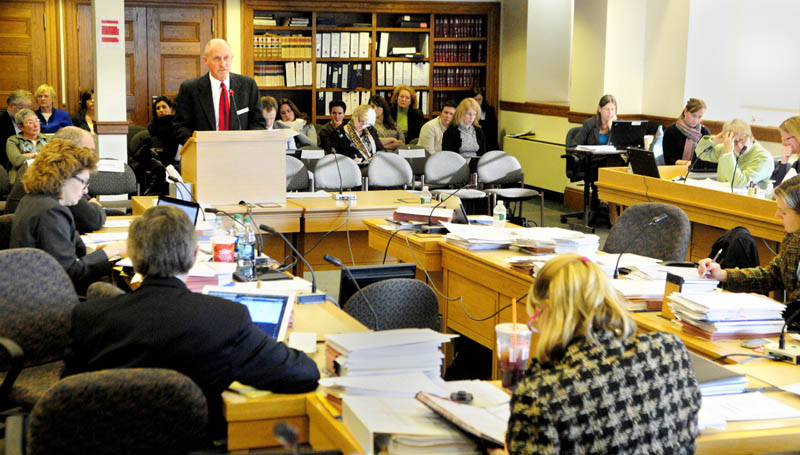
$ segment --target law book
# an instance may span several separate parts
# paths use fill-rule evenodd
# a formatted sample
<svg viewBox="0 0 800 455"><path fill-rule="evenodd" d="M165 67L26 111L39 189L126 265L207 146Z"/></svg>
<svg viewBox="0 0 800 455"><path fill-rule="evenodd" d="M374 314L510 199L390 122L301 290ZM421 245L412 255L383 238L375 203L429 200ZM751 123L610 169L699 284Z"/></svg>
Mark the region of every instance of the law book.
<svg viewBox="0 0 800 455"><path fill-rule="evenodd" d="M340 52L340 42L341 34L338 32L333 32L331 35L331 52L330 54L331 58L339 58Z"/></svg>
<svg viewBox="0 0 800 455"><path fill-rule="evenodd" d="M341 32L340 45L340 50L339 54L340 58L350 58L350 32Z"/></svg>
<svg viewBox="0 0 800 455"><path fill-rule="evenodd" d="M370 36L370 32L359 32L359 55L358 53L359 58L368 58L369 56ZM351 57L352 59L352 52Z"/></svg>
<svg viewBox="0 0 800 455"><path fill-rule="evenodd" d="M331 54L331 33L322 33L322 58L330 58Z"/></svg>
<svg viewBox="0 0 800 455"><path fill-rule="evenodd" d="M350 34L350 50L349 52L350 58L357 58L359 55L359 49L360 49L359 45L360 33L354 32Z"/></svg>

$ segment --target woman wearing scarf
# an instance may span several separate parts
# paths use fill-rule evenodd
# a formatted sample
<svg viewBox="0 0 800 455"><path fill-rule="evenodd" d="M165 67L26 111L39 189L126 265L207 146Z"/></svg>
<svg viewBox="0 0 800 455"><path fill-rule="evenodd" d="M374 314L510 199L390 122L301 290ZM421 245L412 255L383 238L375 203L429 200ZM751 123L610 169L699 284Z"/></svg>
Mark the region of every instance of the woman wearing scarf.
<svg viewBox="0 0 800 455"><path fill-rule="evenodd" d="M691 165L695 158L694 151L699 140L706 135L710 135L710 131L700 123L707 107L703 100L695 98L690 98L677 122L664 131L663 148L665 164L670 165ZM715 167L715 163L698 160L697 164L710 165Z"/></svg>
<svg viewBox="0 0 800 455"><path fill-rule="evenodd" d="M368 103L355 108L352 114L351 120L347 123L339 126L331 136L330 140L332 148L337 153L350 157L357 163L365 163L371 160L375 153L385 150L374 127L376 116L375 111Z"/></svg>

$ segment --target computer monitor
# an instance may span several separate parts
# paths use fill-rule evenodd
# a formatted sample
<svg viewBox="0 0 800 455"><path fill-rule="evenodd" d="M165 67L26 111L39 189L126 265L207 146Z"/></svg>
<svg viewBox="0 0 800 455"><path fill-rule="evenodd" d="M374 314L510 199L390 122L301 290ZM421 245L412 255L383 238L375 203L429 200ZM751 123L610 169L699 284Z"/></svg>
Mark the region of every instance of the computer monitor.
<svg viewBox="0 0 800 455"><path fill-rule="evenodd" d="M203 294L224 298L246 306L254 323L267 334L278 341L282 341L285 337L295 300L294 292L282 293L275 292L267 289L245 289L238 287L233 288L213 286L206 286L203 290Z"/></svg>
<svg viewBox="0 0 800 455"><path fill-rule="evenodd" d="M197 218L200 211L200 205L192 201L186 201L166 196L159 196L157 203L158 206L165 205L172 205L184 211L189 217L193 224L196 224Z"/></svg>
<svg viewBox="0 0 800 455"><path fill-rule="evenodd" d="M350 273L342 270L340 282L339 303L343 307L349 298L358 291L355 282L350 278L350 274L357 282L362 289L367 285L388 279L403 278L416 279L416 265L412 263L401 263L399 264L388 264L369 266L361 266L349 267Z"/></svg>
<svg viewBox="0 0 800 455"><path fill-rule="evenodd" d="M657 166L656 159L653 152L644 149L636 148L629 148L627 152L630 165L634 174L647 176L656 178L660 178L660 173Z"/></svg>
<svg viewBox="0 0 800 455"><path fill-rule="evenodd" d="M444 208L453 210L453 215L452 222L458 224L469 224L468 216L462 202L460 198L456 196L451 196L442 204ZM443 197L447 197L446 195Z"/></svg>
<svg viewBox="0 0 800 455"><path fill-rule="evenodd" d="M648 127L648 121L629 121L617 120L612 123L612 127L610 131L609 143L613 145L619 150L623 150L632 147L644 147L644 137L647 133Z"/></svg>

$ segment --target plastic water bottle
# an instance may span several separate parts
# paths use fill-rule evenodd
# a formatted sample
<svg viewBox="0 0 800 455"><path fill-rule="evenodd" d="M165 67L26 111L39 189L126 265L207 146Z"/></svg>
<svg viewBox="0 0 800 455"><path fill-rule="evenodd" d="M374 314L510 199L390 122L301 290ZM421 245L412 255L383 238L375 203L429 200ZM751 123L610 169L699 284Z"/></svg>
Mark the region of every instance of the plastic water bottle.
<svg viewBox="0 0 800 455"><path fill-rule="evenodd" d="M238 262L239 254L240 239L245 233L245 229L243 225L243 219L241 214L235 214L234 217L234 221L230 227L230 235L235 238L235 251L236 259Z"/></svg>
<svg viewBox="0 0 800 455"><path fill-rule="evenodd" d="M214 229L213 236L224 236L228 234L225 228L224 220L223 216L219 214L215 216Z"/></svg>
<svg viewBox="0 0 800 455"><path fill-rule="evenodd" d="M429 190L429 186L423 186L422 192L420 194L420 204L423 205L430 205L432 201L432 194Z"/></svg>
<svg viewBox="0 0 800 455"><path fill-rule="evenodd" d="M505 225L507 217L507 210L502 200L498 200L496 205L493 210L493 224L495 228L503 228Z"/></svg>
<svg viewBox="0 0 800 455"><path fill-rule="evenodd" d="M237 239L238 263L238 269L244 278L249 281L253 279L254 275L255 247L256 238L255 233L252 229L249 216L244 218L245 225L242 229L242 234Z"/></svg>

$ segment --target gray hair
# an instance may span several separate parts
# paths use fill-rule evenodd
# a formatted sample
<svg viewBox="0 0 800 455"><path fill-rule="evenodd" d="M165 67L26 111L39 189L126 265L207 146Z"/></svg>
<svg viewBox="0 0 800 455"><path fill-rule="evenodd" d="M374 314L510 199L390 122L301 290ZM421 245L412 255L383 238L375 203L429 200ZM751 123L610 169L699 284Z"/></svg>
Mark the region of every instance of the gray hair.
<svg viewBox="0 0 800 455"><path fill-rule="evenodd" d="M156 206L148 209L139 217L133 220L130 225L127 243L128 253L134 265L134 270L144 276L167 277L172 277L178 274L187 273L194 263L197 240L194 226L186 213L174 206Z"/></svg>
<svg viewBox="0 0 800 455"><path fill-rule="evenodd" d="M21 110L17 112L14 119L18 126L19 125L23 125L24 121L24 120L27 116L32 115L36 117L36 113L33 110L29 109L21 109Z"/></svg>
<svg viewBox="0 0 800 455"><path fill-rule="evenodd" d="M54 138L63 139L68 140L76 144L80 144L85 135L89 135L89 132L79 127L73 126L65 126L58 130L54 136Z"/></svg>
<svg viewBox="0 0 800 455"><path fill-rule="evenodd" d="M12 105L16 106L27 99L29 105L32 101L32 95L28 90L20 89L10 92L7 99L7 105Z"/></svg>

